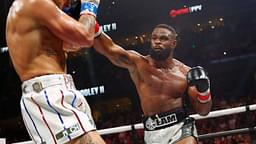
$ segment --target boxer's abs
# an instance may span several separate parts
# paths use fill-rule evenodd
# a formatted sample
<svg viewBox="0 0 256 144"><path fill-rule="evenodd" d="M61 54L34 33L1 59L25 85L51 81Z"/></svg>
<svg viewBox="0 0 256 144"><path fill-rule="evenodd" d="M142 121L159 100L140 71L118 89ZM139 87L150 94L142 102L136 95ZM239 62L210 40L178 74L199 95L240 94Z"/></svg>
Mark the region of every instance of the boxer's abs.
<svg viewBox="0 0 256 144"><path fill-rule="evenodd" d="M22 81L30 79L37 76L54 73L65 73L66 69L66 60L64 52L61 50L57 50L57 51L52 48L53 46L48 45L42 46L33 47L32 45L23 45L19 46L18 44L13 46L10 49L10 54L12 61L12 62L17 73Z"/></svg>
<svg viewBox="0 0 256 144"><path fill-rule="evenodd" d="M17 73L22 81L27 80L34 77L53 73L65 73L66 67L66 60L65 55L62 49L60 49L61 45L57 47L56 45L49 45L45 44L44 46L40 46L40 45L33 43L36 45L34 46L29 44L20 46L17 44L18 45L13 45L10 49L10 55L15 69ZM53 48L56 47L58 48Z"/></svg>
<svg viewBox="0 0 256 144"><path fill-rule="evenodd" d="M49 74L65 73L65 66L63 66L57 62L53 60L45 58L39 59L41 58L37 59L27 65L19 64L16 65L15 68L21 80L24 81L35 77L44 75Z"/></svg>
<svg viewBox="0 0 256 144"><path fill-rule="evenodd" d="M141 100L141 104L143 112L145 116L150 116L156 114L171 111L180 108L184 107L183 106L182 98L181 97L177 98L167 98L169 99L162 98L153 97L146 99L144 97L144 100Z"/></svg>

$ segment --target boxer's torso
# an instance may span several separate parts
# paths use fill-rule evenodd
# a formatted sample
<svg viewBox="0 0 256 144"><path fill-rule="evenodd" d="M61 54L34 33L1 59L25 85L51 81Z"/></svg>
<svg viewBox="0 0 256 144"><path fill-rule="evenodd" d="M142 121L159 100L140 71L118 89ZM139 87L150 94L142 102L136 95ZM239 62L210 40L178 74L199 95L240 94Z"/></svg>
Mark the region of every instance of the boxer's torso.
<svg viewBox="0 0 256 144"><path fill-rule="evenodd" d="M33 10L35 11L39 8L34 8L30 6L31 0L15 0L10 10L7 20L6 33L6 37L9 50L12 61L15 68L22 81L38 76L46 74L57 73L64 73L66 65L65 58L65 54L62 48L63 42L52 34L49 29L44 26L40 20L33 17Z"/></svg>
<svg viewBox="0 0 256 144"><path fill-rule="evenodd" d="M130 71L133 80L137 88L140 97L142 109L144 113L144 115L149 116L155 114L172 110L177 108L181 108L183 105L182 97L187 87L186 74L187 70L185 65L178 61L173 59L171 64L167 66L169 68L160 68L153 64L150 59L146 58L146 60L140 60L137 64L136 68L133 73Z"/></svg>

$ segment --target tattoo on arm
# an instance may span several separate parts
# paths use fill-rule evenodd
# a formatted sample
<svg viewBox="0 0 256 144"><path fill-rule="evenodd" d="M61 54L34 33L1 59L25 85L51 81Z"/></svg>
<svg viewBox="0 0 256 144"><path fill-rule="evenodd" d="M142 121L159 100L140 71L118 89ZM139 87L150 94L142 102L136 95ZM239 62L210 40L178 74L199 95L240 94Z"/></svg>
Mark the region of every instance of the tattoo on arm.
<svg viewBox="0 0 256 144"><path fill-rule="evenodd" d="M92 17L94 16L88 17L90 16L83 16L82 19L81 17L79 21L86 27L91 27L95 26L95 18Z"/></svg>
<svg viewBox="0 0 256 144"><path fill-rule="evenodd" d="M123 64L127 65L131 65L132 63L129 58L125 55L121 55L121 57L120 55L116 61L117 64L120 65L125 65Z"/></svg>

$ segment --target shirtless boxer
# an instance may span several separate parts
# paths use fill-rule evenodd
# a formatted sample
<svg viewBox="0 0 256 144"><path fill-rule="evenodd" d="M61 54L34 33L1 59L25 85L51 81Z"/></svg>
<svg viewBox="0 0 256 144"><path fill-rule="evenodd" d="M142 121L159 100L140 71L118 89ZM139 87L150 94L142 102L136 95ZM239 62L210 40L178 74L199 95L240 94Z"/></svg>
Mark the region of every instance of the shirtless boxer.
<svg viewBox="0 0 256 144"><path fill-rule="evenodd" d="M194 108L197 113L204 116L209 113L212 105L210 90L210 82L204 69L198 66L196 67L190 68L179 61L173 58L173 52L177 43L175 30L171 27L165 24L159 24L154 29L152 33L151 42L150 55L144 56L132 50L125 50L116 44L104 32L94 40L94 48L100 53L105 56L114 64L120 67L127 68L134 83L141 101L141 105L144 115L144 139L147 144L170 144L177 143L188 144L197 143L197 134L193 118L188 117L186 109L186 99L191 102Z"/></svg>
<svg viewBox="0 0 256 144"><path fill-rule="evenodd" d="M96 132L96 128L92 118L90 109L87 102L79 91L76 90L71 76L66 74L66 59L65 55L66 51L77 51L84 47L91 47L94 41L95 25L95 19L99 0L95 0L89 1L85 0L81 0L81 14L79 22L65 14L62 10L65 0L15 0L10 8L7 20L6 35L7 43L9 48L10 56L16 71L22 81L22 87L21 108L23 120L32 140L38 144L71 143L92 144L103 144L104 142L100 135Z"/></svg>

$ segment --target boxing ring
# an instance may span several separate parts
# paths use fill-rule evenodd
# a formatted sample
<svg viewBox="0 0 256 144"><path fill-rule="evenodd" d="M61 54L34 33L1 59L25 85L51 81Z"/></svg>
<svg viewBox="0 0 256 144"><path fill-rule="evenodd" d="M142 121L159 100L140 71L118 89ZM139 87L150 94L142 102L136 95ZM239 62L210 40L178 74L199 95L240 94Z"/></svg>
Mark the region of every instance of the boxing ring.
<svg viewBox="0 0 256 144"><path fill-rule="evenodd" d="M254 105L249 105L232 108L224 109L220 110L212 111L206 116L201 116L197 114L193 114L189 116L192 117L196 119L197 120L212 118L214 118L228 115L254 111L256 110L256 104L252 104ZM218 132L211 133L199 135L199 139L213 138L216 137L232 135L237 134L246 133L256 131L256 127L247 127L249 128L244 128L231 130ZM143 124L141 123L137 123L137 124L121 126L120 127L108 128L99 130L97 131L101 134L99 135L105 135L119 133L133 130L138 129L143 129ZM15 144L33 144L33 142L31 141L24 141L26 142L22 142L14 143Z"/></svg>

